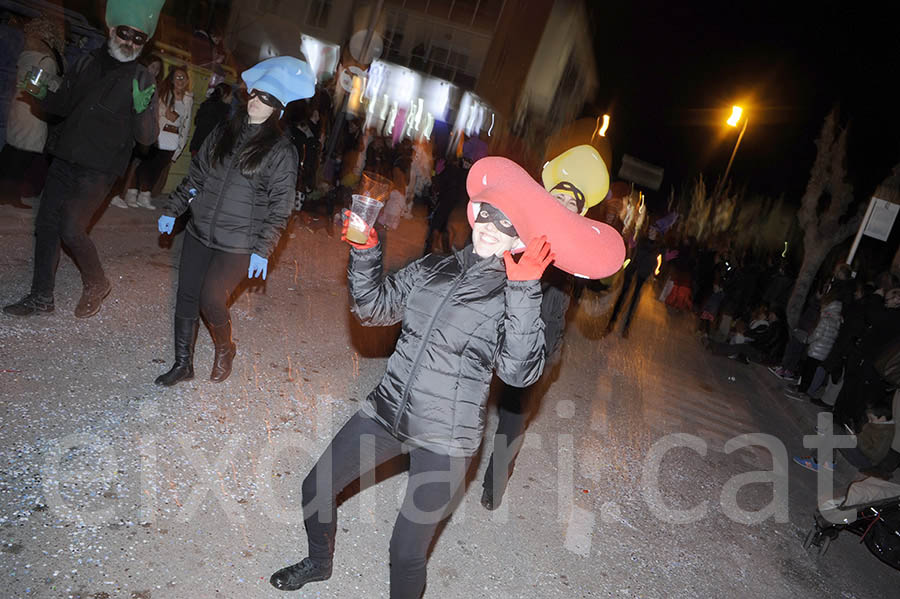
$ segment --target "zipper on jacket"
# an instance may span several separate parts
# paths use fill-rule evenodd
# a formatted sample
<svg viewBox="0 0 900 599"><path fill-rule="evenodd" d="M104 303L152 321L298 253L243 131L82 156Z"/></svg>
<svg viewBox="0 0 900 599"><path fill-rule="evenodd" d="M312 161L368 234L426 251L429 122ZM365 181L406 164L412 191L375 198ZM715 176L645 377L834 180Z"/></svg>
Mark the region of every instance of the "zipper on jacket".
<svg viewBox="0 0 900 599"><path fill-rule="evenodd" d="M392 429L392 433L396 436L398 432L400 420L408 402L408 398L413 379L425 350L432 331L439 315L448 301L461 283L467 271L463 270L456 279L448 292L443 299L430 322L410 372L394 421Z"/></svg>

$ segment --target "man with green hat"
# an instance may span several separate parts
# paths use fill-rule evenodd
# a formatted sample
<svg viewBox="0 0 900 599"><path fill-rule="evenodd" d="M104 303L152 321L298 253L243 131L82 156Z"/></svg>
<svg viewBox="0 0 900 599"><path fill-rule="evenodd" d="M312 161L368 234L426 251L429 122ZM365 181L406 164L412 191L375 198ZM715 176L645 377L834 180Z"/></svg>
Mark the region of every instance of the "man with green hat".
<svg viewBox="0 0 900 599"><path fill-rule="evenodd" d="M57 135L48 141L46 149L54 158L48 173L35 224L36 237L31 291L21 300L2 309L14 317L53 312L55 275L62 243L67 247L82 275L83 293L74 312L76 317L86 318L98 313L103 299L111 292L111 285L104 272L95 246L87 232L91 219L106 197L117 178L125 173L135 143L151 145L158 137L157 101L153 76L136 60L154 32L164 0L108 0L106 15L109 35L107 46L82 57L67 72L57 90L49 91L46 82L36 86L33 78L26 89L42 101L42 107L46 112L62 118Z"/></svg>

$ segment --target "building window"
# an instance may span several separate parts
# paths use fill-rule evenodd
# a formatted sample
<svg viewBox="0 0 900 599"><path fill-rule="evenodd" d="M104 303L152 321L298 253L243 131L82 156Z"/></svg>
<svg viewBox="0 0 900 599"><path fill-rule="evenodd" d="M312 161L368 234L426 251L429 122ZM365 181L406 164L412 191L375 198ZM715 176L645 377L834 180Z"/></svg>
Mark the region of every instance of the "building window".
<svg viewBox="0 0 900 599"><path fill-rule="evenodd" d="M423 67L422 70L437 77L453 82L459 78L465 76L465 71L468 61L468 56L464 53L438 46L432 46L428 54L428 58Z"/></svg>
<svg viewBox="0 0 900 599"><path fill-rule="evenodd" d="M406 60L402 51L406 18L405 14L394 11L390 11L384 35L384 50L383 55L387 57L387 60L400 64L405 64Z"/></svg>
<svg viewBox="0 0 900 599"><path fill-rule="evenodd" d="M411 53L409 66L414 69L419 70L425 70L426 60L425 62L426 48L424 43L419 43L412 48Z"/></svg>
<svg viewBox="0 0 900 599"><path fill-rule="evenodd" d="M306 21L307 25L321 29L327 28L328 21L331 9L332 0L312 0L309 5L309 9Z"/></svg>

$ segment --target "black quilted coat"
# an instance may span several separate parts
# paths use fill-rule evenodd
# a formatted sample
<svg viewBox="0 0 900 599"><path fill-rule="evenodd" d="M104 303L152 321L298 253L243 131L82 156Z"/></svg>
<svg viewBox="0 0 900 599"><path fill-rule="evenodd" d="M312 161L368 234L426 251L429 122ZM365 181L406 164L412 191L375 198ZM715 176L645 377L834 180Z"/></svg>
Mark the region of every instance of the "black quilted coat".
<svg viewBox="0 0 900 599"><path fill-rule="evenodd" d="M485 420L485 406L494 369L507 384L524 388L538 380L544 365L544 325L541 319L541 289L539 281L508 281L503 261L496 257L480 259L470 246L450 256L429 255L383 278L381 245L367 250L351 249L348 276L353 312L365 326L383 326L402 321L402 332L379 385L371 392L363 409L402 441L443 454L472 456L480 446Z"/></svg>
<svg viewBox="0 0 900 599"><path fill-rule="evenodd" d="M191 161L188 174L171 194L163 211L165 215L177 217L190 208L192 214L186 229L208 247L231 253L247 254L254 253L266 259L273 252L293 208L298 164L298 156L295 148L286 137L281 137L270 151L258 173L249 179L241 174L238 163L242 148L258 129L258 125L245 125L231 155L220 163L211 164L212 149L226 125L222 125L207 137L198 153ZM197 191L192 201L192 189Z"/></svg>

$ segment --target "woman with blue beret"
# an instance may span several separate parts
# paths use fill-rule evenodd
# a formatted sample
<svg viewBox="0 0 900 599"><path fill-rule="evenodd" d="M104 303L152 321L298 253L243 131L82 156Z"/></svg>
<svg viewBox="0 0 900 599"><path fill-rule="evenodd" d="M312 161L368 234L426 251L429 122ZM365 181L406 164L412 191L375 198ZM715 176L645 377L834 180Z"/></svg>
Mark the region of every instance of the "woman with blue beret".
<svg viewBox="0 0 900 599"><path fill-rule="evenodd" d="M207 138L191 162L188 174L170 195L158 223L160 234L172 234L175 219L190 210L181 258L174 324L175 362L171 369L155 379L158 385L169 386L193 378L194 345L201 313L208 324L215 348L215 355L210 380L220 383L229 377L236 352L228 306L228 299L244 278L266 277L269 257L273 252L292 211L299 160L296 149L282 132L279 120L286 104L295 100L311 97L315 90L315 77L307 62L289 56L267 59L241 74L251 99L231 120L219 126Z"/></svg>

